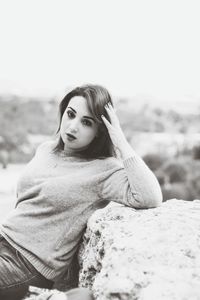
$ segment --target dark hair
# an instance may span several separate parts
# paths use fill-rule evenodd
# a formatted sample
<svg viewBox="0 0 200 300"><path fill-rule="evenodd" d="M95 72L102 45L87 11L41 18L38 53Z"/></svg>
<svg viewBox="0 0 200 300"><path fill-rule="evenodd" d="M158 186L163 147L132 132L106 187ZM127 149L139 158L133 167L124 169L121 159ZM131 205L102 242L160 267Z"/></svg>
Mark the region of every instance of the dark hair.
<svg viewBox="0 0 200 300"><path fill-rule="evenodd" d="M88 108L98 125L98 134L85 150L80 152L81 156L88 158L97 158L115 156L115 153L112 142L109 135L108 131L101 118L101 115L103 115L110 121L109 117L104 107L108 103L113 104L111 97L107 89L99 85L94 85L90 84L88 85L84 85L80 87L77 87L71 91L64 97L59 106L59 123L58 128L56 133L58 134L60 131L62 117L71 99L76 96L81 96L85 98L87 102ZM64 150L64 144L60 136L58 142L53 151L58 152Z"/></svg>

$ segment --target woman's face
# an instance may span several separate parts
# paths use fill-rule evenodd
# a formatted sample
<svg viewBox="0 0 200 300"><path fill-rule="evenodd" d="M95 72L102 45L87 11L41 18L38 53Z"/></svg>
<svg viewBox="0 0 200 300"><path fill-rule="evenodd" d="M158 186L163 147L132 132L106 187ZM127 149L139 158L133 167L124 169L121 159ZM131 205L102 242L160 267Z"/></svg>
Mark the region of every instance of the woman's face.
<svg viewBox="0 0 200 300"><path fill-rule="evenodd" d="M76 150L78 151L86 149L96 136L98 132L98 126L88 108L87 101L84 97L80 96L74 96L70 101L62 117L61 123L60 132L61 137L64 144L64 149Z"/></svg>

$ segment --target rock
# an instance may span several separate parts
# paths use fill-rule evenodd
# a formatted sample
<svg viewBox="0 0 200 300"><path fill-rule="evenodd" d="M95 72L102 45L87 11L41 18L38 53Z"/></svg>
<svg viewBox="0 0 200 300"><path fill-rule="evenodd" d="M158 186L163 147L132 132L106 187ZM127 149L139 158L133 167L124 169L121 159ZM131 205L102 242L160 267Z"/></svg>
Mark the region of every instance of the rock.
<svg viewBox="0 0 200 300"><path fill-rule="evenodd" d="M87 227L79 253L79 262L80 266L79 281L79 286L92 288L96 300L130 300L200 300L200 200L188 201L172 199L163 203L160 207L151 209L137 210L114 203L110 203L106 208L100 209L93 214L88 221Z"/></svg>

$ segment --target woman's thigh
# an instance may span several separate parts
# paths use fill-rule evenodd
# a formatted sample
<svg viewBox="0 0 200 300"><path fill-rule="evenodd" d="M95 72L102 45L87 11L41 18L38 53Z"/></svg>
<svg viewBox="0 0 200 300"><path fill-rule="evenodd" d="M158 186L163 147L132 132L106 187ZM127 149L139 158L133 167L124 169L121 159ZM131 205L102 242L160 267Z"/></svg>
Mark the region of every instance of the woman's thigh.
<svg viewBox="0 0 200 300"><path fill-rule="evenodd" d="M52 287L53 283L42 276L20 253L11 246L9 244L5 239L0 236L0 299L10 300L13 299L21 299L25 295L28 290L29 285L34 285L39 287L48 288Z"/></svg>

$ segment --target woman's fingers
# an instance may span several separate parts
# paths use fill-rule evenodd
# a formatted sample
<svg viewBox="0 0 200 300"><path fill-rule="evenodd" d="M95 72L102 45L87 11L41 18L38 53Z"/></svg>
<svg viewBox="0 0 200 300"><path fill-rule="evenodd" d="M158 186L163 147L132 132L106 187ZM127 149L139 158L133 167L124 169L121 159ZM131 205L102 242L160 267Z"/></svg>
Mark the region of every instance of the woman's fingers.
<svg viewBox="0 0 200 300"><path fill-rule="evenodd" d="M108 130L111 129L112 125L110 123L105 117L105 116L102 115L101 117L104 123Z"/></svg>
<svg viewBox="0 0 200 300"><path fill-rule="evenodd" d="M111 123L114 127L119 126L119 121L114 109L111 104L107 104L105 107L106 110L110 118L111 122Z"/></svg>
<svg viewBox="0 0 200 300"><path fill-rule="evenodd" d="M101 117L103 121L103 122L107 129L111 140L115 150L116 154L117 154L120 150L126 139L125 138L124 134L121 128L119 120L112 106L111 105L107 105L106 104L105 109L110 119L110 123L106 118L106 117L102 115ZM120 155L116 155L119 156L120 158Z"/></svg>

